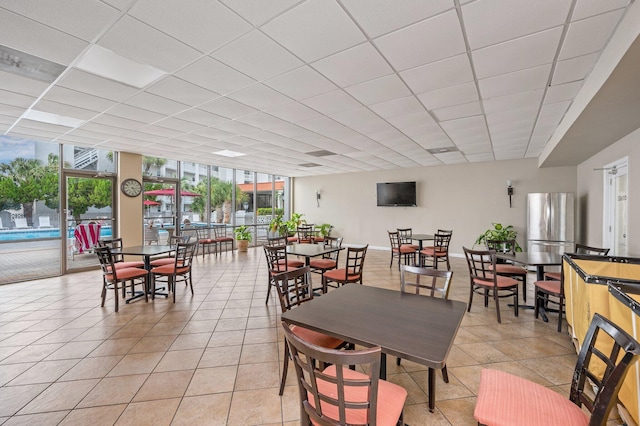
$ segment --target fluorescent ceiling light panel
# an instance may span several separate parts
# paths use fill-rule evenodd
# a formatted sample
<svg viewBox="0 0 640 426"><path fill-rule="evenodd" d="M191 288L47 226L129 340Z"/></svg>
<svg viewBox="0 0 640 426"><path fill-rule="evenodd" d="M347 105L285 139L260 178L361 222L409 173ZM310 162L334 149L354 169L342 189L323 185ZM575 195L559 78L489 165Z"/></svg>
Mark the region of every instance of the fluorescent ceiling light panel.
<svg viewBox="0 0 640 426"><path fill-rule="evenodd" d="M228 157L237 157L246 155L246 154L238 152L227 150L220 150L222 151L217 151L213 153L215 154Z"/></svg>
<svg viewBox="0 0 640 426"><path fill-rule="evenodd" d="M52 124L75 128L79 126L85 122L85 120L75 119L77 118L68 117L46 112L31 109L27 111L23 118L36 121Z"/></svg>
<svg viewBox="0 0 640 426"><path fill-rule="evenodd" d="M4 46L0 46L0 70L9 72L44 81L51 83L64 71L65 67L63 65Z"/></svg>
<svg viewBox="0 0 640 426"><path fill-rule="evenodd" d="M113 80L138 88L143 88L166 74L165 72L145 64L134 61L119 55L107 49L94 44L77 64L75 68L106 78Z"/></svg>

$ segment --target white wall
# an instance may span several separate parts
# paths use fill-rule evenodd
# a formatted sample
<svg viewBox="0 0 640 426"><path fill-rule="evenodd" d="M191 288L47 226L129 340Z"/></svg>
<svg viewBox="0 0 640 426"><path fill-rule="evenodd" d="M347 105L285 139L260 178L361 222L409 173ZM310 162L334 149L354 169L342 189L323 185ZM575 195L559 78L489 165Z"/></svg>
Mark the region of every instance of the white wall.
<svg viewBox="0 0 640 426"><path fill-rule="evenodd" d="M579 212L582 222L580 226L585 238L585 243L595 246L602 246L603 236L603 171L592 170L626 157L628 158L628 227L627 231L628 255L634 257L640 256L640 187L638 183L636 166L640 163L640 128L604 150L579 165L577 169L578 200Z"/></svg>
<svg viewBox="0 0 640 426"><path fill-rule="evenodd" d="M471 247L477 237L495 222L514 225L519 233L518 242L525 247L526 194L530 192L576 192L576 167L537 168L537 159L517 160L392 170L381 172L371 172L295 178L293 182L293 211L302 213L309 223L331 223L334 227L332 235L343 236L345 244L361 244L368 243L373 247L389 249L387 230L394 230L399 227L412 227L414 232L433 233L439 228L454 230L450 250L452 254L463 255L462 246ZM417 181L418 207L376 207L376 182ZM511 180L514 188L513 208L509 208L506 180ZM316 189L321 191L320 207L316 207Z"/></svg>

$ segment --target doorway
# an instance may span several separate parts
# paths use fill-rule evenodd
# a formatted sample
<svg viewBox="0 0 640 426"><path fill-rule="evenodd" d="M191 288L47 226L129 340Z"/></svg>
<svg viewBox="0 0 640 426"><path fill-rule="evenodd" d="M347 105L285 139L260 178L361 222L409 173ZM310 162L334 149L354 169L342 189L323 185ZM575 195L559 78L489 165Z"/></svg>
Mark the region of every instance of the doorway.
<svg viewBox="0 0 640 426"><path fill-rule="evenodd" d="M98 176L76 173L65 173L63 190L64 202L64 235L62 239L65 246L65 272L70 272L93 268L99 265L99 261L93 250L97 244L98 239L115 237L114 233L114 186L115 178L111 176Z"/></svg>
<svg viewBox="0 0 640 426"><path fill-rule="evenodd" d="M611 248L609 255L620 256L627 256L628 252L627 234L628 218L628 160L625 156L625 158L604 166L605 173L604 178L604 192L603 197L604 203L603 226L603 246Z"/></svg>

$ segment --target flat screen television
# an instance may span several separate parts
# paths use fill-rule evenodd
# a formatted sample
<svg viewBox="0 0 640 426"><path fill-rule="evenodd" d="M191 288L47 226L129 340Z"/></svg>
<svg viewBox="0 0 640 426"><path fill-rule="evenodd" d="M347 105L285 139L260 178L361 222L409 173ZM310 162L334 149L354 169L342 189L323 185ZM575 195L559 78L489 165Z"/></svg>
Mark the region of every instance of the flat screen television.
<svg viewBox="0 0 640 426"><path fill-rule="evenodd" d="M390 182L386 183L377 183L377 206L389 206L396 207L417 206L416 199L416 182Z"/></svg>

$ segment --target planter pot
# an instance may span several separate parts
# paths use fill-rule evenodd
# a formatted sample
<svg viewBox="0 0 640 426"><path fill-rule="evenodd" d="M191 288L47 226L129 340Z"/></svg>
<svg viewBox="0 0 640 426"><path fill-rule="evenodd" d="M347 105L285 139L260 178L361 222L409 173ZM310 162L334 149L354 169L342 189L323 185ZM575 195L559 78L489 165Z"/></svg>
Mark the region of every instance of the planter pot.
<svg viewBox="0 0 640 426"><path fill-rule="evenodd" d="M247 240L237 240L237 245L239 253L240 252L247 252L248 248L249 241Z"/></svg>

